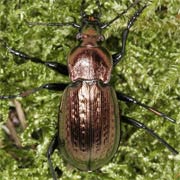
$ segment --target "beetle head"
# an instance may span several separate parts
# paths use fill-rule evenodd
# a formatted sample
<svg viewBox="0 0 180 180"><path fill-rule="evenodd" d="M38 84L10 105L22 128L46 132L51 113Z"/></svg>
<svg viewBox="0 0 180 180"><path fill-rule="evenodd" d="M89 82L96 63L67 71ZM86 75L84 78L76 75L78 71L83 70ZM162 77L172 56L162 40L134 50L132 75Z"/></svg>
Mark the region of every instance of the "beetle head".
<svg viewBox="0 0 180 180"><path fill-rule="evenodd" d="M97 42L102 41L104 40L104 36L101 34L100 21L99 17L96 14L88 15L85 14L82 19L82 25L80 31L77 35L77 39L82 40L86 45L89 41L89 43L95 45Z"/></svg>

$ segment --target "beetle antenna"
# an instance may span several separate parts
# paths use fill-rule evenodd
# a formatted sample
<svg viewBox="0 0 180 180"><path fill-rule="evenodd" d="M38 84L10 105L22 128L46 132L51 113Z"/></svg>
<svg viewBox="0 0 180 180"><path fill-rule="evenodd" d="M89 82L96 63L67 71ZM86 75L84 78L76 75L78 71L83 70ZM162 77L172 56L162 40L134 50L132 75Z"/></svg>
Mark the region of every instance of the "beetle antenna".
<svg viewBox="0 0 180 180"><path fill-rule="evenodd" d="M83 18L86 14L84 10L85 8L85 0L82 0L81 5L81 9L80 13L82 20Z"/></svg>
<svg viewBox="0 0 180 180"><path fill-rule="evenodd" d="M43 22L28 22L27 20L27 24L31 26L37 26L35 25L46 26L58 26L56 27L65 26L71 26L75 28L78 28L78 30L81 26L80 25L75 23L75 22L60 23L56 22L58 23L54 22L56 23L52 22L45 23ZM83 12L85 1L86 0L83 0L81 4L81 16L83 16L84 12Z"/></svg>
<svg viewBox="0 0 180 180"><path fill-rule="evenodd" d="M38 25L43 26L58 26L56 27L63 26L71 26L76 28L80 28L80 25L77 24L73 22L61 23L54 23L48 22L50 23L36 22L26 22L29 24L27 25L34 26Z"/></svg>
<svg viewBox="0 0 180 180"><path fill-rule="evenodd" d="M85 15L86 17L86 14L84 10L85 8L85 0L82 0L81 5L81 12L80 10L81 14L80 12L81 15L82 20ZM98 8L98 13L96 14L98 18L100 18L102 13L101 12L101 8L100 1L98 0L96 0L96 4Z"/></svg>
<svg viewBox="0 0 180 180"><path fill-rule="evenodd" d="M96 5L97 3L98 9L99 11L97 15L100 20L101 15L102 15L100 2L99 0L96 0Z"/></svg>
<svg viewBox="0 0 180 180"><path fill-rule="evenodd" d="M128 8L121 13L119 14L113 19L107 23L102 25L102 26L99 28L104 29L110 25L111 24L118 19L124 14L128 12L128 10L135 6L139 3L139 0L136 0L135 2L131 4Z"/></svg>

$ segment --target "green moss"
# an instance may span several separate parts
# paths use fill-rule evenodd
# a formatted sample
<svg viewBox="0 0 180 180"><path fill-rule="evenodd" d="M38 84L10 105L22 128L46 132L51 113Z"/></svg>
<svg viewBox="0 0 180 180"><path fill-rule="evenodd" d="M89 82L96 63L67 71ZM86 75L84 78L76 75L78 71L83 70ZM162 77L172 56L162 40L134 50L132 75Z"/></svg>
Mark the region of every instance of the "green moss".
<svg viewBox="0 0 180 180"><path fill-rule="evenodd" d="M130 33L128 39L125 57L117 66L113 72L111 84L117 89L124 92L147 104L155 107L177 120L178 125L174 125L150 113L143 109L133 105L126 105L120 102L120 106L124 114L139 120L153 129L179 151L180 149L180 130L179 126L180 114L180 33L180 14L178 14L180 5L179 0L154 0L137 20ZM1 0L0 5L0 38L5 40L9 45L30 55L35 56L47 61L54 60L66 64L66 58L70 49L74 47L77 43L75 38L76 34L76 30L71 27L40 27L42 26L29 27L25 21L36 22L67 22L72 21L75 17L79 23L80 17L80 0L76 1L69 0L63 1L40 1L36 0L30 1L9 1ZM0 143L1 147L0 154L0 177L6 180L21 179L50 179L51 175L48 168L47 160L45 156L47 148L56 128L58 108L60 99L62 93L50 92L45 90L23 99L19 99L22 104L25 111L28 122L28 128L21 134L21 140L24 146L29 147L36 144L35 148L18 150L8 143L2 130L0 132ZM53 156L53 163L57 165L63 172L61 179L68 180L90 179L125 180L167 180L171 180L180 178L180 167L179 156L173 157L170 152L155 140L144 132L122 124L123 135L119 150L112 161L101 169L103 173L91 173L81 172L77 170L71 170L63 163L61 158L56 150ZM9 94L16 94L25 90L33 88L49 82L69 82L68 78L57 74L43 66L23 61L11 55L0 45L0 95ZM113 53L119 50L121 46L121 33L123 28L134 11L133 9L128 15L117 21L104 31L105 36L107 41L103 44ZM124 0L120 3L119 1L109 1L101 0L102 6L102 20L105 21L112 19L118 13L125 9L128 1ZM0 101L0 126L7 120L9 101ZM37 140L31 139L31 133L41 131L41 137ZM87 12L92 13L92 9L96 8L95 4L88 0ZM12 152L19 156L19 160L16 160L11 156Z"/></svg>

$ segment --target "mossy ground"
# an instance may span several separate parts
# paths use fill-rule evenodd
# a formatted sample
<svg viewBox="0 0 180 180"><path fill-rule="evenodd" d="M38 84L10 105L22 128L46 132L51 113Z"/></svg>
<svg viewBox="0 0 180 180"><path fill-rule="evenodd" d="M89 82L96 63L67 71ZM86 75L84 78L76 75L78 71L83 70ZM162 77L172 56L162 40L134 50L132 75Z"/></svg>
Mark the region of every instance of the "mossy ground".
<svg viewBox="0 0 180 180"><path fill-rule="evenodd" d="M177 124L172 124L135 105L131 105L120 102L122 113L141 121L154 130L169 143L180 152L180 37L180 17L179 10L180 4L179 0L153 0L136 22L130 32L127 43L126 54L123 59L113 71L111 83L114 88L130 95L148 105L153 106L177 120ZM66 22L73 21L75 17L79 23L80 17L80 0L45 1L33 0L9 1L1 0L0 5L0 38L5 40L9 46L13 47L32 56L38 57L45 61L56 61L66 64L67 55L71 48L77 45L75 37L77 32L71 27L45 27L39 26L29 27L25 21L36 22ZM50 92L45 90L22 99L18 99L22 104L26 114L28 125L27 129L21 134L21 140L24 146L31 146L36 143L36 149L17 149L11 145L5 137L4 131L0 130L0 176L3 180L42 179L51 179L45 154L50 141L54 134L56 128L59 103L62 92ZM60 155L55 151L53 158L53 163L60 168L63 172L61 179L68 180L85 180L101 180L176 180L180 179L180 156L174 156L162 145L143 131L122 124L122 128L123 134L119 149L113 160L101 169L102 173L95 172L89 173L76 170L71 170L63 163ZM10 54L0 45L0 95L14 94L51 82L69 82L68 77L60 75L45 67L31 62L26 62ZM117 52L121 46L121 36L122 30L135 10L134 8L113 24L103 32L107 40L102 44L106 47L113 53ZM110 20L125 9L130 2L126 0L118 1L111 1L101 0L102 7L102 20L106 21ZM0 126L6 121L8 113L9 101L4 100L0 102ZM96 4L89 0L88 1L87 13L92 13L93 9L97 9ZM40 138L36 140L32 138L31 133L41 130L41 134ZM12 156L12 152L21 158L17 161Z"/></svg>

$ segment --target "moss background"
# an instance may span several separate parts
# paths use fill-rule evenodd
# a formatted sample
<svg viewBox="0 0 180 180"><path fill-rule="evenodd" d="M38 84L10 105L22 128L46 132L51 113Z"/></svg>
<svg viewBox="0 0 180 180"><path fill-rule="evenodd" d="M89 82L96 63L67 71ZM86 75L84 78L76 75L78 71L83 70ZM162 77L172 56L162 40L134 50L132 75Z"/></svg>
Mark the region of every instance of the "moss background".
<svg viewBox="0 0 180 180"><path fill-rule="evenodd" d="M131 31L128 38L126 50L126 55L113 71L111 83L116 90L120 90L151 106L153 106L166 113L171 117L178 120L176 125L160 118L142 108L120 102L122 113L141 121L153 129L179 151L180 151L180 69L180 0L153 0L136 22ZM7 44L32 56L36 56L44 60L61 62L65 64L68 53L77 43L75 38L77 31L71 27L44 27L40 26L30 27L25 23L26 21L35 22L66 22L73 21L75 17L78 23L80 19L80 5L81 1L63 0L59 1L55 0L44 1L34 0L20 0L12 1L0 0L0 38L6 40ZM35 144L35 148L28 148L18 149L12 146L1 128L0 132L0 177L4 180L23 179L32 180L51 179L45 154L50 141L54 134L57 122L57 116L59 103L62 92L51 92L44 90L28 97L19 100L22 104L26 114L28 125L25 131L20 134L24 147L30 147ZM61 179L66 180L70 179L77 180L101 180L175 180L180 179L180 156L174 156L162 145L143 131L122 124L123 135L119 149L113 160L101 169L102 173L95 172L91 173L82 172L68 168L63 162L56 150L53 156L53 163L60 168L63 172ZM69 82L69 78L58 74L43 66L30 62L26 62L10 54L0 45L0 95L16 94L25 90L33 88L49 82ZM103 45L107 47L112 53L117 52L121 46L121 33L128 20L135 11L134 8L124 16L113 24L103 32L105 36L106 40ZM102 7L102 21L108 21L124 10L130 2L127 0L117 1L111 1L101 0ZM0 126L7 120L9 104L8 100L0 101ZM97 9L95 2L87 0L87 12L92 13L93 9ZM32 137L33 132L40 132L37 140ZM16 160L12 157L11 153L15 153L20 159Z"/></svg>

